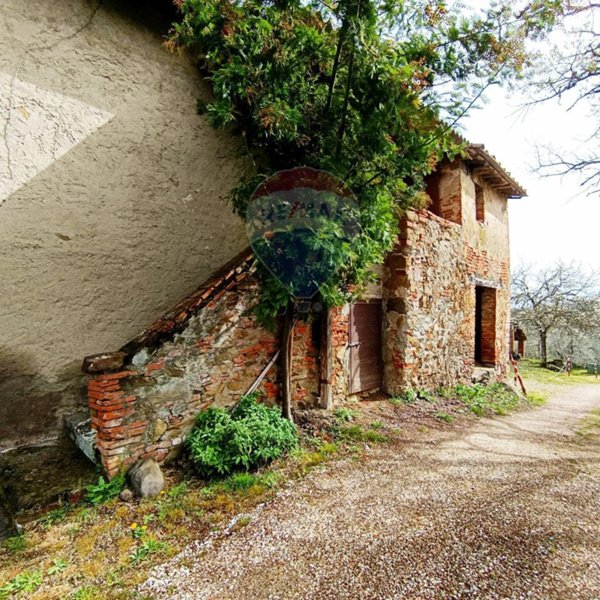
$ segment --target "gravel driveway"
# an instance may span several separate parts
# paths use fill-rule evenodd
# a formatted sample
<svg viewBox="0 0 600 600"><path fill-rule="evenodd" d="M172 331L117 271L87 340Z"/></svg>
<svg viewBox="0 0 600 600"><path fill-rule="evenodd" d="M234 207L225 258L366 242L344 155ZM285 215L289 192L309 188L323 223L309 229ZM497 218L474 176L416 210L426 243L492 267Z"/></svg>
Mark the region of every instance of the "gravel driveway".
<svg viewBox="0 0 600 600"><path fill-rule="evenodd" d="M371 448L359 462L350 459L334 461L284 490L273 502L256 510L247 526L188 550L152 572L142 592L158 598L187 599L331 599L342 598L453 599L458 598L600 600L600 446L575 435L579 420L600 403L600 386L587 385L562 389L546 406L507 417L478 420L466 429L414 432L398 443Z"/></svg>

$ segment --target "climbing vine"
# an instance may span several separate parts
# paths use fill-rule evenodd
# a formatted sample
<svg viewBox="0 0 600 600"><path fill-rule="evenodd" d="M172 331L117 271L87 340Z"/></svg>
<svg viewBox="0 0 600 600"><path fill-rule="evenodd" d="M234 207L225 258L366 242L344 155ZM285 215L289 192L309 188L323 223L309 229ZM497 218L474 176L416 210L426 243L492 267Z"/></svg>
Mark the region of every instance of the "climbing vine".
<svg viewBox="0 0 600 600"><path fill-rule="evenodd" d="M339 268L334 277L320 286L320 293L328 304L340 304L371 277L373 264L381 263L396 239L398 211L427 203L422 181L444 155L451 157L461 152L461 143L452 130L458 119L478 103L486 87L518 76L527 60L525 39L544 33L560 11L561 2L540 0L519 6L514 2L499 4L477 15L462 14L437 0L177 0L182 19L173 26L168 45L192 51L212 86L213 98L199 102L198 109L215 128L229 128L243 138L254 166L254 174L240 182L232 196L233 208L243 219L253 190L269 173L304 165L325 170L344 180L356 195L360 230L349 242L333 235L328 241L339 254ZM290 292L264 268L259 316L267 323L290 301Z"/></svg>

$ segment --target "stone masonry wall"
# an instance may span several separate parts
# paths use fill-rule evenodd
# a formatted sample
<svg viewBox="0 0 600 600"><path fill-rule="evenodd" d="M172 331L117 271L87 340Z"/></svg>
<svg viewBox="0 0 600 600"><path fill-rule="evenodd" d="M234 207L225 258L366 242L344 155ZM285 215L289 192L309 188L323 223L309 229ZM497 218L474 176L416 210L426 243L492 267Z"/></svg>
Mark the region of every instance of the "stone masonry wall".
<svg viewBox="0 0 600 600"><path fill-rule="evenodd" d="M430 389L456 382L467 382L473 365L472 346L468 341L475 338L471 315L474 310L474 295L468 282L468 269L459 225L438 217L427 211L408 212L402 221L400 239L394 251L386 261L384 348L384 387L388 393L397 394L409 387Z"/></svg>
<svg viewBox="0 0 600 600"><path fill-rule="evenodd" d="M221 289L212 289L213 298L188 319L183 329L172 338L152 350L141 348L121 371L96 374L90 377L88 387L92 423L97 432L97 447L104 467L109 476L113 476L140 458L152 457L161 462L178 453L199 412L211 406L225 407L233 405L247 391L278 350L278 335L259 326L252 312L258 287L251 273L231 282ZM310 324L300 321L296 326L294 338L293 386L294 402L297 407L317 406L319 390L318 351ZM268 404L277 404L280 388L276 363L259 388Z"/></svg>
<svg viewBox="0 0 600 600"><path fill-rule="evenodd" d="M475 287L479 285L490 290L487 294L495 296L495 305L487 302L483 323L485 340L495 340L493 349L485 349L483 358L492 358L498 379L506 374L508 354L510 289L508 227L506 199L494 191L485 181L481 181L463 165L458 165L452 178L455 187L461 186L452 220L439 217L427 210L409 211L402 220L398 244L385 262L384 293L384 389L389 393L399 393L409 387L433 389L437 387L469 382L474 370L475 322ZM485 221L477 222L475 183L483 187L485 198Z"/></svg>

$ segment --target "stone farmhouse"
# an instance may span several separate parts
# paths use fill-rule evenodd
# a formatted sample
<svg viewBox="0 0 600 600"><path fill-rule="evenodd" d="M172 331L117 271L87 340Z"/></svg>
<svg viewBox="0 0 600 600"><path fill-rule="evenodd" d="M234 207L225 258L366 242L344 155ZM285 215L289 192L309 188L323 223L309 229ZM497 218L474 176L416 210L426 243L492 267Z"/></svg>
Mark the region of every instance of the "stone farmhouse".
<svg viewBox="0 0 600 600"><path fill-rule="evenodd" d="M429 210L410 210L401 221L396 247L388 256L380 272L379 281L359 303L326 310L295 326L292 372L294 404L299 408L328 407L351 395L379 391L394 395L410 388L432 389L471 381L476 369L487 369L498 379L506 375L511 345L510 332L509 238L507 200L526 193L481 145L469 145L467 158L442 163L428 181ZM180 304L119 350L87 357L83 366L88 375L88 393L92 427L97 432L96 445L105 469L111 476L142 457L152 457L161 462L177 453L198 412L211 406L231 406L249 389L265 369L269 370L259 388L270 402L276 402L279 394L278 368L273 359L278 349L278 335L260 327L251 311L257 291L252 251L245 250L212 276Z"/></svg>
<svg viewBox="0 0 600 600"><path fill-rule="evenodd" d="M162 461L178 449L197 412L210 405L229 405L251 386L277 352L278 336L257 326L250 312L256 285L243 224L226 205L225 196L249 167L243 145L231 135L214 130L194 113L198 97L209 98L210 89L188 57L167 52L162 42L173 17L171 0L130 1L42 0L29 6L18 0L0 2L0 107L5 119L0 146L0 314L0 485L16 485L19 504L41 502L81 480L65 432L65 422L79 423L91 417L97 450L111 475L140 456L151 455ZM382 268L380 284L361 303L327 311L320 318L298 324L295 331L294 386L296 407L331 406L342 396L381 390L394 394L410 386L427 388L469 379L478 364L504 374L508 352L508 293L509 273L507 199L525 193L482 147L472 145L467 158L440 167L429 183L430 210L407 213L401 226L397 245ZM279 392L276 364L260 385L268 400L275 403ZM32 480L43 483L43 491L24 495ZM82 356L96 357L86 361L86 375L80 371Z"/></svg>

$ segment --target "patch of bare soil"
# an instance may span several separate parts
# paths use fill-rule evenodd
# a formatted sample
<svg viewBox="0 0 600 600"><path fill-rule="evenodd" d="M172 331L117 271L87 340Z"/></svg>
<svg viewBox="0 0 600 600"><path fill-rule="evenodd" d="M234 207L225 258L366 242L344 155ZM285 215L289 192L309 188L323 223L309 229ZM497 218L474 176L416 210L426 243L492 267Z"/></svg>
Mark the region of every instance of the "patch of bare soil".
<svg viewBox="0 0 600 600"><path fill-rule="evenodd" d="M228 535L189 548L180 556L152 571L141 592L159 598L184 599L284 599L378 598L599 600L600 596L600 445L597 438L583 438L575 433L581 418L600 403L600 388L590 385L558 389L546 406L505 417L477 420L461 416L462 428L442 422L435 415L452 407L395 406L383 401L362 403L360 421L366 425L378 420L392 441L388 444L368 446L363 454L330 462L288 486L273 502L258 508L244 519L245 526L232 528Z"/></svg>

